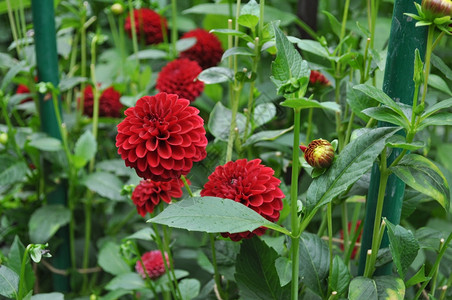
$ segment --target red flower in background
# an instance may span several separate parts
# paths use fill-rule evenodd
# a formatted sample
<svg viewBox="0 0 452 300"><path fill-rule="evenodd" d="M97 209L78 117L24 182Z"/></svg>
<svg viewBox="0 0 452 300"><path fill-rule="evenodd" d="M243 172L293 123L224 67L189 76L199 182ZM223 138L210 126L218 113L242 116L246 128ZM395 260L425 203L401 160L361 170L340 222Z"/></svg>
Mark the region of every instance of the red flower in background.
<svg viewBox="0 0 452 300"><path fill-rule="evenodd" d="M195 45L188 49L180 53L180 58L187 58L194 61L197 61L200 66L204 69L215 66L219 63L223 54L223 51L220 40L214 35L203 29L199 28L188 32L183 35L180 39L195 37L197 40Z"/></svg>
<svg viewBox="0 0 452 300"><path fill-rule="evenodd" d="M160 250L155 250L144 253L141 258L143 262L143 264L138 260L135 266L136 271L140 274L143 279L146 279L146 273L152 279L156 279L165 273L165 267L162 254ZM165 253L165 257L168 267L169 265L169 259L167 253ZM145 267L146 272L147 273L143 272ZM143 267L144 263L144 269Z"/></svg>
<svg viewBox="0 0 452 300"><path fill-rule="evenodd" d="M358 250L358 246L354 246L351 256L351 259L354 259ZM353 234L355 234L357 230L358 230L361 223L361 220L358 220ZM351 232L351 222L349 222L348 225L348 232L350 236ZM362 231L362 229L356 241L358 243L359 243L361 239ZM344 236L343 231L341 228L340 233L341 238L343 241ZM343 252L344 248L344 247L341 243L340 248Z"/></svg>
<svg viewBox="0 0 452 300"><path fill-rule="evenodd" d="M315 70L311 70L310 77L310 84L316 86L329 86L330 84L329 80L321 73L320 72Z"/></svg>
<svg viewBox="0 0 452 300"><path fill-rule="evenodd" d="M209 181L204 185L204 189L201 192L201 196L211 196L230 199L243 204L255 211L271 222L275 222L279 219L281 211L283 207L282 200L285 196L279 187L281 181L273 176L274 170L269 167L262 165L260 159L256 159L249 161L245 159L241 159L234 162L231 161L222 166L218 166L212 174L208 177ZM261 235L267 230L264 226L251 231L236 233L222 233L222 236L229 237L234 241L238 241L244 238L250 238L256 234Z"/></svg>
<svg viewBox="0 0 452 300"><path fill-rule="evenodd" d="M139 40L143 40L147 44L157 44L163 42L163 30L167 33L167 20L154 11L150 9L146 8L141 8L133 11L135 22L136 33ZM129 14L125 21L125 30L130 37L132 37L132 24L131 19Z"/></svg>
<svg viewBox="0 0 452 300"><path fill-rule="evenodd" d="M155 88L161 92L176 94L180 97L193 101L201 94L204 88L204 83L197 80L197 76L201 73L202 69L197 62L186 59L178 59L169 63L164 67L163 67L158 76Z"/></svg>
<svg viewBox="0 0 452 300"><path fill-rule="evenodd" d="M112 87L109 87L103 91L99 99L99 116L109 117L113 117L117 118L121 116L120 112L123 106L120 102L121 94ZM86 86L83 92L84 94L84 114L88 116L92 116L93 114L94 97L93 93L92 86Z"/></svg>
<svg viewBox="0 0 452 300"><path fill-rule="evenodd" d="M23 84L19 84L16 90L16 94L26 94L30 93L30 89L25 85ZM32 101L34 99L31 97L29 97L22 100L21 103Z"/></svg>
<svg viewBox="0 0 452 300"><path fill-rule="evenodd" d="M206 132L203 126L204 122L199 115L199 110L189 105L191 103L186 99L180 98L174 94L160 93L154 96L145 96L139 99L134 107L128 108L125 112L126 117L118 126L118 133L116 137L116 144L118 151L127 166L134 168L140 177L157 181L168 181L189 173L194 162L198 162L206 157L205 149L207 144Z"/></svg>
<svg viewBox="0 0 452 300"><path fill-rule="evenodd" d="M152 213L154 209L160 202L162 200L167 203L170 203L172 198L178 198L182 197L182 192L181 187L184 185L181 179L175 179L165 182L154 181L148 180L142 180L139 184L134 190L131 197L136 207L139 214L144 217L147 212Z"/></svg>

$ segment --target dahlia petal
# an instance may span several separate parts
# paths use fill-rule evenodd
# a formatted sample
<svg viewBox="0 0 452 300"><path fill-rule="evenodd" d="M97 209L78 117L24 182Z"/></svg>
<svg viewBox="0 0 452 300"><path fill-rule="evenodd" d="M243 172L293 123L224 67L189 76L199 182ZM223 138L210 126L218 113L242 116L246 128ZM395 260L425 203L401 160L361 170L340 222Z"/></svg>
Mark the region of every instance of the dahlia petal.
<svg viewBox="0 0 452 300"><path fill-rule="evenodd" d="M170 159L161 159L160 162L161 166L166 169L169 170L173 169L174 165L174 159L172 158L168 158Z"/></svg>
<svg viewBox="0 0 452 300"><path fill-rule="evenodd" d="M146 169L147 165L147 161L144 159L137 159L137 167L140 171L144 172Z"/></svg>
<svg viewBox="0 0 452 300"><path fill-rule="evenodd" d="M127 159L131 162L135 162L138 158L135 152L136 151L129 151L127 157Z"/></svg>
<svg viewBox="0 0 452 300"><path fill-rule="evenodd" d="M152 152L147 152L146 159L149 166L153 168L159 165L160 164L160 160L158 155L156 151L150 151Z"/></svg>
<svg viewBox="0 0 452 300"><path fill-rule="evenodd" d="M157 149L159 156L163 158L163 159L167 159L171 157L172 153L172 151L170 145L165 141L166 142L161 141L159 144Z"/></svg>
<svg viewBox="0 0 452 300"><path fill-rule="evenodd" d="M146 149L149 151L155 151L157 149L159 142L159 141L156 137L152 137L146 140Z"/></svg>
<svg viewBox="0 0 452 300"><path fill-rule="evenodd" d="M257 195L255 195L249 198L249 201L250 205L255 206L261 206L264 202L264 198L259 194Z"/></svg>
<svg viewBox="0 0 452 300"><path fill-rule="evenodd" d="M146 156L147 150L145 146L145 143L140 143L136 148L135 152L136 152L137 157L142 158Z"/></svg>

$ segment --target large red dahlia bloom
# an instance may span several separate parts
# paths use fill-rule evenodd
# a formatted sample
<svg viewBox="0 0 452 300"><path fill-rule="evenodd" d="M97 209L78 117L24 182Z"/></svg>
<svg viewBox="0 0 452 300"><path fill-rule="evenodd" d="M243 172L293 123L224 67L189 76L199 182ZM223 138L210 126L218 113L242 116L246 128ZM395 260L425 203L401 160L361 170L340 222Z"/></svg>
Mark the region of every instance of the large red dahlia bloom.
<svg viewBox="0 0 452 300"><path fill-rule="evenodd" d="M134 107L128 108L125 112L126 117L117 127L116 145L118 148L118 152L125 161L126 166L133 167L140 177L157 181L168 181L189 173L194 162L198 162L206 157L205 149L207 144L206 132L203 126L204 121L199 115L199 110L189 105L191 103L186 99L180 98L174 94L160 93L154 96L145 96L139 99Z"/></svg>
<svg viewBox="0 0 452 300"><path fill-rule="evenodd" d="M155 250L144 253L141 258L143 262L142 264L140 260L137 261L135 267L136 271L141 275L143 279L147 279L146 272L150 279L156 279L165 273L165 267L162 254L160 250ZM165 251L165 257L168 267L169 265L169 260L168 255ZM145 268L146 273L144 271ZM144 264L144 269L143 265Z"/></svg>
<svg viewBox="0 0 452 300"><path fill-rule="evenodd" d="M188 32L183 35L180 39L196 37L197 41L196 44L184 51L180 53L180 58L187 58L191 60L197 61L200 66L204 69L215 66L220 62L223 54L223 51L220 40L214 35L203 29L198 28Z"/></svg>
<svg viewBox="0 0 452 300"><path fill-rule="evenodd" d="M209 181L205 184L204 188L201 192L201 196L211 196L231 199L247 206L255 211L271 222L275 222L279 219L281 211L283 207L282 200L285 196L279 187L281 181L273 176L274 170L269 167L262 165L260 159L256 159L249 161L245 159L241 159L234 162L229 162L222 166L218 166L212 174L208 177ZM230 233L221 233L225 237L229 237L234 241L238 241L244 238L250 238L256 234L261 235L266 231L266 227L259 227L252 232Z"/></svg>
<svg viewBox="0 0 452 300"><path fill-rule="evenodd" d="M182 192L181 188L184 185L181 179L174 179L166 182L146 180L142 180L139 184L134 190L131 197L136 207L139 214L144 217L147 212L152 213L154 209L160 202L162 200L167 203L170 203L172 198L178 198L182 197Z"/></svg>
<svg viewBox="0 0 452 300"><path fill-rule="evenodd" d="M181 97L193 101L201 94L204 88L204 82L197 80L197 76L201 73L202 69L197 62L186 59L178 59L169 63L164 67L162 69L157 78L156 87L160 92L165 92L179 95Z"/></svg>
<svg viewBox="0 0 452 300"><path fill-rule="evenodd" d="M123 106L120 102L121 94L112 87L109 87L103 91L99 99L99 116L108 117L116 117L116 118L121 116L120 112ZM92 86L86 86L83 92L84 94L84 114L88 116L93 116L94 96Z"/></svg>
<svg viewBox="0 0 452 300"><path fill-rule="evenodd" d="M145 8L133 10L134 15L137 38L144 41L147 44L157 44L163 42L163 30L166 35L167 29L167 20L151 9ZM131 19L129 14L125 21L125 30L129 36L132 37L132 24Z"/></svg>

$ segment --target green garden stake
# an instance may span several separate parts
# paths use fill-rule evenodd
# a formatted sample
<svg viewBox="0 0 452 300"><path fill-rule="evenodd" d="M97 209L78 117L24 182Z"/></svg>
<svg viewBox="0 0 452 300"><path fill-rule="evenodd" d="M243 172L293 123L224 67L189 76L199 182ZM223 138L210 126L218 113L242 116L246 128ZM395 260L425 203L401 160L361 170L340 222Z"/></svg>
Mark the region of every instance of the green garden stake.
<svg viewBox="0 0 452 300"><path fill-rule="evenodd" d="M38 80L41 82L51 82L56 88L59 82L58 63L56 40L55 18L54 13L54 0L32 0L32 9L35 45ZM52 137L57 138L61 140L61 137L51 97L48 100L45 94L39 94L41 129ZM61 241L57 251L52 253L52 262L54 267L60 269L68 269L70 265L69 252L69 236L67 228L61 228L56 235ZM60 183L55 190L47 195L48 204L61 204L66 206L66 190L64 184ZM68 277L56 274L53 274L54 291L65 292L69 291L69 282Z"/></svg>
<svg viewBox="0 0 452 300"><path fill-rule="evenodd" d="M394 5L393 16L389 41L387 58L383 84L383 91L394 100L405 104L412 105L414 90L413 71L414 73L414 58L415 48L419 49L422 58L424 55L426 46L427 32L426 27L415 27L416 20L403 14L406 13L417 13L413 1L401 0L395 0ZM372 168L371 180L367 198L366 213L363 231L358 271L359 275L363 275L365 267L367 250L371 249L372 241L373 227L377 202L380 173L376 163ZM405 184L392 173L389 178L386 190L382 216L387 218L392 224L399 224L400 220L405 187ZM389 263L376 269L375 275L388 275L392 273L392 263ZM389 164L400 154L401 149L393 149L392 153L388 159ZM381 244L381 248L387 247L390 244L386 233ZM389 124L379 122L378 127L387 126ZM422 0L416 0L420 4Z"/></svg>

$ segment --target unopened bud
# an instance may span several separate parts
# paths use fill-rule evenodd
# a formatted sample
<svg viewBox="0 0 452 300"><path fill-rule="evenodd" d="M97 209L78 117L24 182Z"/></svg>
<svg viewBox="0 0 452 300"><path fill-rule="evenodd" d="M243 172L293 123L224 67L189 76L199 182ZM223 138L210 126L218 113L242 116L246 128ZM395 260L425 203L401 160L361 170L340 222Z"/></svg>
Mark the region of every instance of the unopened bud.
<svg viewBox="0 0 452 300"><path fill-rule="evenodd" d="M326 140L322 139L313 140L307 147L301 145L300 148L304 153L304 157L307 163L313 167L318 168L328 168L332 164L334 157L334 149L330 142Z"/></svg>
<svg viewBox="0 0 452 300"><path fill-rule="evenodd" d="M7 133L3 132L1 133L0 134L0 143L5 145L6 144L8 140L8 136Z"/></svg>
<svg viewBox="0 0 452 300"><path fill-rule="evenodd" d="M111 10L114 14L119 15L123 13L124 11L124 6L120 3L115 3L111 6Z"/></svg>
<svg viewBox="0 0 452 300"><path fill-rule="evenodd" d="M427 14L430 13L432 17L436 18L439 17L452 16L452 1L448 0L423 0L421 6L423 8L423 12Z"/></svg>

